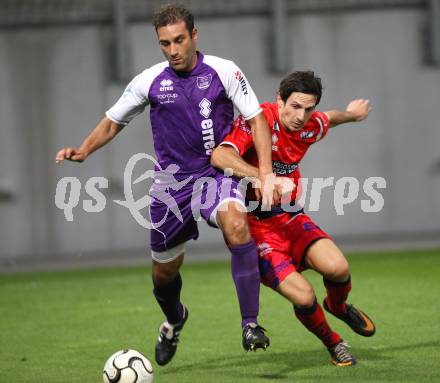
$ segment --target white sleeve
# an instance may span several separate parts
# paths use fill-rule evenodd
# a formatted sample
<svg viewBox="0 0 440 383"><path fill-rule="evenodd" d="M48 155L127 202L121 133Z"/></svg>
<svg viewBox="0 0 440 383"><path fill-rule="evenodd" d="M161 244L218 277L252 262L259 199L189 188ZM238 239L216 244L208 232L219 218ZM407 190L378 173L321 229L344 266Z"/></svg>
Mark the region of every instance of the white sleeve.
<svg viewBox="0 0 440 383"><path fill-rule="evenodd" d="M234 62L213 56L205 56L205 63L214 68L218 74L223 85L227 96L233 103L245 120L249 120L259 114L262 110L258 100L248 81L241 70Z"/></svg>
<svg viewBox="0 0 440 383"><path fill-rule="evenodd" d="M142 73L133 78L133 79L127 86L119 100L106 112L106 116L114 122L121 125L127 125L133 118L142 113L146 106L149 104L148 95L151 85L155 78L163 71L165 63L161 63L143 71Z"/></svg>

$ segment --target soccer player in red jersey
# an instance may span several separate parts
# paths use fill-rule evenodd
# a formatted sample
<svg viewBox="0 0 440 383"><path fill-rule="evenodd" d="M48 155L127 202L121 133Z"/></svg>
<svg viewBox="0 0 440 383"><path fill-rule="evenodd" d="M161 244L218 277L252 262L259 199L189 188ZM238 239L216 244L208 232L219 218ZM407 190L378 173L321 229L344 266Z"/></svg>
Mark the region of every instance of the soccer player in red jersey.
<svg viewBox="0 0 440 383"><path fill-rule="evenodd" d="M375 332L375 325L365 313L346 302L351 288L351 280L348 262L342 253L329 236L314 223L294 201L298 199L300 174L298 166L310 146L324 138L330 128L340 124L364 120L371 110L369 100L359 99L351 101L345 111L332 110L324 113L315 109L321 98L322 90L321 80L312 71L296 71L282 80L276 102L262 104L264 115L272 131L272 149L273 171L284 181L290 179L292 193L290 206L287 212L286 205L276 205L269 212L258 208L247 215L252 235L259 249L261 281L293 303L295 314L305 327L319 338L329 350L334 365L341 366L355 365L356 361L341 336L330 328L322 308L318 303L312 286L301 273L304 269L311 268L322 275L327 294L323 304L325 310L347 323L355 332L363 336L372 336ZM252 140L251 129L240 115L235 121L232 131L214 151L211 158L211 164L221 169L232 169L234 177L258 177L258 161Z"/></svg>

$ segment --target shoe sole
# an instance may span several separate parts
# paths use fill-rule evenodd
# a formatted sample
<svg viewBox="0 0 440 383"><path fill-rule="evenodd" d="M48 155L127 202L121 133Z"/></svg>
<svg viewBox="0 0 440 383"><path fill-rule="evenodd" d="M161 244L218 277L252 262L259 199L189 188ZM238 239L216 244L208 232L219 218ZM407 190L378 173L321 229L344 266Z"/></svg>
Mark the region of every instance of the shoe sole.
<svg viewBox="0 0 440 383"><path fill-rule="evenodd" d="M267 347L269 347L270 343L266 343L268 344L252 344L247 347L244 347L245 351L252 351L256 352L257 349L262 349L266 351Z"/></svg>
<svg viewBox="0 0 440 383"><path fill-rule="evenodd" d="M332 359L331 363L336 366L339 367L348 367L356 365L356 363L355 361L343 362L337 362L333 360Z"/></svg>
<svg viewBox="0 0 440 383"><path fill-rule="evenodd" d="M376 328L374 324L370 318L362 311L356 308L355 308L357 312L361 315L367 325L366 329L357 327L351 325L351 323L344 318L337 315L332 312L329 308L327 304L325 299L324 298L323 305L324 309L329 313L346 323L354 332L362 336L366 337L370 337L374 335L376 331Z"/></svg>

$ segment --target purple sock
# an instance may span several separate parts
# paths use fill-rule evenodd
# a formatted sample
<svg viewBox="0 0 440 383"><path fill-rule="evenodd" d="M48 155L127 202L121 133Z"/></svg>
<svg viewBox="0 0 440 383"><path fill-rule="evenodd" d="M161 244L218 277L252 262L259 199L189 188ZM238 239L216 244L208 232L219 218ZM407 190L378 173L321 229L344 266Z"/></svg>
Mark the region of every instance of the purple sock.
<svg viewBox="0 0 440 383"><path fill-rule="evenodd" d="M242 245L230 246L229 248L232 254L231 263L232 276L236 287L242 320L242 327L252 322L257 323L257 318L259 311L259 303L260 277L258 265L258 253L254 240Z"/></svg>
<svg viewBox="0 0 440 383"><path fill-rule="evenodd" d="M182 280L179 272L175 279L169 283L164 285L159 285L153 278L153 284L154 288L153 292L155 297L167 319L170 324L177 324L183 320L183 306L180 300L180 293L182 286Z"/></svg>

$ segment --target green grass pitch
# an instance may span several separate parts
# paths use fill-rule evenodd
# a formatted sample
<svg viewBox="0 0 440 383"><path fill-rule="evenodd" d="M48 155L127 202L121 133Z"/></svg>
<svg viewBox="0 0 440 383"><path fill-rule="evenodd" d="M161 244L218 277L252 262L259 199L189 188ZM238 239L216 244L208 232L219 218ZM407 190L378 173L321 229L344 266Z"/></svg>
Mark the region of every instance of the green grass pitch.
<svg viewBox="0 0 440 383"><path fill-rule="evenodd" d="M349 255L353 286L350 301L368 313L376 321L377 333L373 338L364 338L355 334L343 323L332 317L328 321L351 345L358 362L356 367L338 368L330 365L328 353L318 340L304 329L293 315L289 303L265 287L262 287L260 321L269 331L272 344L266 352L246 353L242 350L239 312L228 263L186 263L182 270L184 283L183 300L189 307L190 313L176 356L168 366L160 367L153 362L156 383L303 382L440 382L440 250L418 250L415 251ZM151 291L150 270L146 267L82 270L58 272L0 275L0 382L38 383L63 382L102 382L102 366L108 356L122 348L138 349L154 362L154 347L162 317ZM315 273L308 271L306 275L314 285L319 301L325 296L322 281Z"/></svg>

